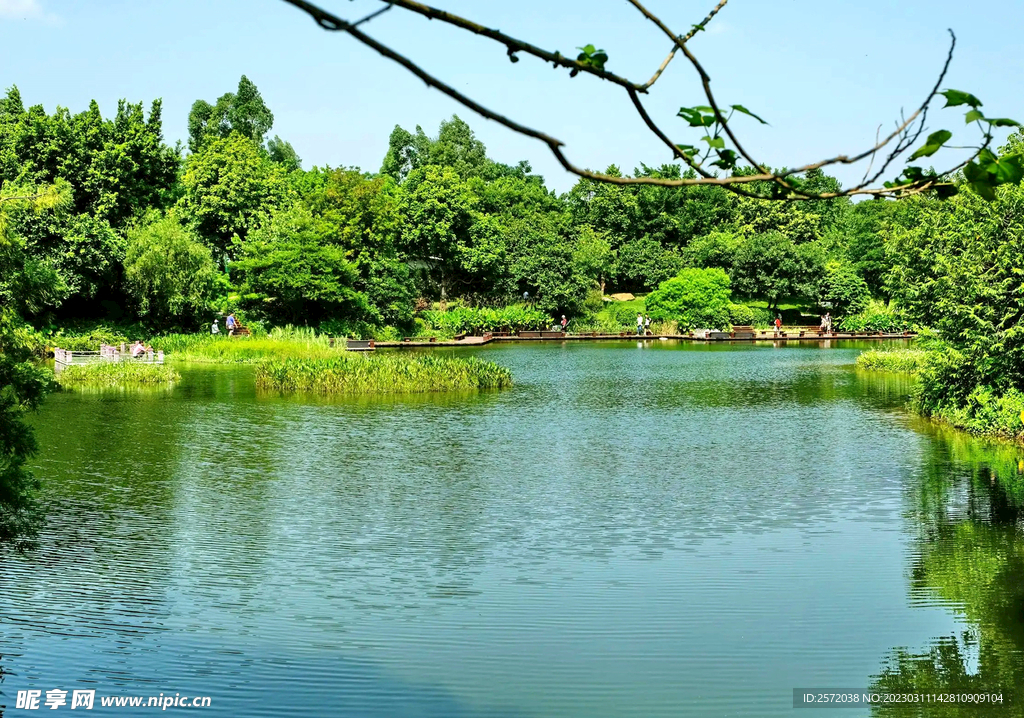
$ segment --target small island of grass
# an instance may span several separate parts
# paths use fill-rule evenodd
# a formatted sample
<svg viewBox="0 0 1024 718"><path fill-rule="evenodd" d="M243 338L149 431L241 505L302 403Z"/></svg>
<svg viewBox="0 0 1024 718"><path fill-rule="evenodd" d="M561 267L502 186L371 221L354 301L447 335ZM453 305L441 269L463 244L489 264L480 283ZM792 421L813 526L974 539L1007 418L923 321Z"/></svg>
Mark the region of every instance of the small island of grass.
<svg viewBox="0 0 1024 718"><path fill-rule="evenodd" d="M256 383L259 388L279 391L330 394L397 394L504 388L512 386L512 375L508 369L494 363L478 359L433 355L396 354L340 355L331 357L266 359L256 364Z"/></svg>
<svg viewBox="0 0 1024 718"><path fill-rule="evenodd" d="M180 379L180 375L171 367L159 364L124 362L96 362L89 364L67 366L56 374L56 381L65 388L94 387L150 386L169 383Z"/></svg>
<svg viewBox="0 0 1024 718"><path fill-rule="evenodd" d="M896 349L875 349L866 351L859 355L856 364L859 369L897 373L915 374L923 368L931 352L925 349L900 348Z"/></svg>

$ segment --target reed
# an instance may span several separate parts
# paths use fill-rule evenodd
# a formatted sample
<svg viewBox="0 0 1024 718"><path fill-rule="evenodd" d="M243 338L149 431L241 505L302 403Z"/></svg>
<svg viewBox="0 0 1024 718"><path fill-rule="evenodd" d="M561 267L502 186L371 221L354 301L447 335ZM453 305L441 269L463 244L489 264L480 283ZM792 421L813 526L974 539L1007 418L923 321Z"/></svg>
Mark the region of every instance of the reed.
<svg viewBox="0 0 1024 718"><path fill-rule="evenodd" d="M857 359L857 367L865 370L915 374L921 370L930 352L924 349L913 349L901 348L899 349L874 349L863 352Z"/></svg>
<svg viewBox="0 0 1024 718"><path fill-rule="evenodd" d="M180 379L180 375L171 367L158 364L123 362L108 362L104 361L89 364L68 366L55 375L56 380L62 387L109 387L132 386L148 386L171 383Z"/></svg>
<svg viewBox="0 0 1024 718"><path fill-rule="evenodd" d="M266 359L256 365L255 374L257 387L270 390L330 394L397 394L504 388L512 385L511 372L505 367L475 358L465 358L427 354L386 353L373 355L338 355L334 357Z"/></svg>
<svg viewBox="0 0 1024 718"><path fill-rule="evenodd" d="M229 337L225 335L193 334L175 334L153 339L154 348L163 350L176 361L203 363L243 364L255 363L268 358L330 357L338 355L344 349L344 342L339 340L336 347L331 346L329 337L306 328L285 327L275 329L263 336Z"/></svg>

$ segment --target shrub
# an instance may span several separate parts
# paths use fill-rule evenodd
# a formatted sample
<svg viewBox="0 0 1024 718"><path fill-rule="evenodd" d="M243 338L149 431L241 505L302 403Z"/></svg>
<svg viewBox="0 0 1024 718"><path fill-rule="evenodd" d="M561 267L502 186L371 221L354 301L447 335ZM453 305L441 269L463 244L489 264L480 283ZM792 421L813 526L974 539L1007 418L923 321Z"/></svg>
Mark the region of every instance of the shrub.
<svg viewBox="0 0 1024 718"><path fill-rule="evenodd" d="M733 325L750 326L754 325L754 313L753 309L745 305L737 304L729 304L730 323Z"/></svg>
<svg viewBox="0 0 1024 718"><path fill-rule="evenodd" d="M681 329L708 328L724 329L730 321L730 284L728 275L721 269L703 269L689 268L683 270L675 277L664 282L646 298L646 306L652 319L661 321L674 320Z"/></svg>
<svg viewBox="0 0 1024 718"><path fill-rule="evenodd" d="M751 323L754 326L758 328L767 328L771 326L774 320L772 314L767 308L757 307L748 307L751 309L753 317Z"/></svg>
<svg viewBox="0 0 1024 718"><path fill-rule="evenodd" d="M837 323L837 327L840 331L847 332L861 331L874 332L898 332L906 330L910 325L905 315L900 311L880 301L872 300L859 313L845 317Z"/></svg>
<svg viewBox="0 0 1024 718"><path fill-rule="evenodd" d="M500 308L478 308L456 307L443 312L434 310L421 312L421 317L429 327L444 335L451 336L458 334L481 334L486 331L508 331L535 330L547 328L552 322L552 318L545 312L524 305L511 305Z"/></svg>
<svg viewBox="0 0 1024 718"><path fill-rule="evenodd" d="M475 358L465 358L427 354L386 353L373 355L340 355L332 357L305 359L266 359L256 366L256 385L262 389L338 394L397 394L499 388L511 386L513 377L507 368Z"/></svg>

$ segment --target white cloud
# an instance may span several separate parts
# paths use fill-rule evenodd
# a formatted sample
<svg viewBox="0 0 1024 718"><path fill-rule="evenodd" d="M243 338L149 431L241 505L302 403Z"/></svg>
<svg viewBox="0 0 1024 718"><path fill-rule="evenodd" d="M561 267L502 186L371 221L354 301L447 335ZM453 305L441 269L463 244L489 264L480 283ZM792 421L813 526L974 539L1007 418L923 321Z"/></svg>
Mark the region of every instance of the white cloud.
<svg viewBox="0 0 1024 718"><path fill-rule="evenodd" d="M14 20L27 19L50 20L56 19L54 15L45 11L40 0L0 0L0 19L9 19Z"/></svg>

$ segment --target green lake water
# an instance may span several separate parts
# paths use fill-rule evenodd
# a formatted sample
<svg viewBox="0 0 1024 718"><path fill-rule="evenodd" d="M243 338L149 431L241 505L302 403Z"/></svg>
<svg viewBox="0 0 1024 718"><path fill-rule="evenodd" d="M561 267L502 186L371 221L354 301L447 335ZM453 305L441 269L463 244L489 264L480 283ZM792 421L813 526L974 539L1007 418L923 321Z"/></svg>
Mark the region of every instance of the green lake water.
<svg viewBox="0 0 1024 718"><path fill-rule="evenodd" d="M859 373L852 364L865 345L694 345L632 342L492 345L470 352L512 368L517 384L510 390L472 395L360 399L260 395L247 367L181 367L182 381L170 391L53 395L34 419L41 450L36 463L50 515L38 551L0 558L0 712L9 718L34 714L14 708L17 690L93 688L100 695L197 694L213 698L203 716L474 717L1020 715L1024 670L1024 560L1017 448L993 446L928 427L902 410L910 386L906 378ZM901 709L793 707L793 690L862 691L874 688L1002 692L1008 705ZM98 707L97 713L152 714Z"/></svg>

